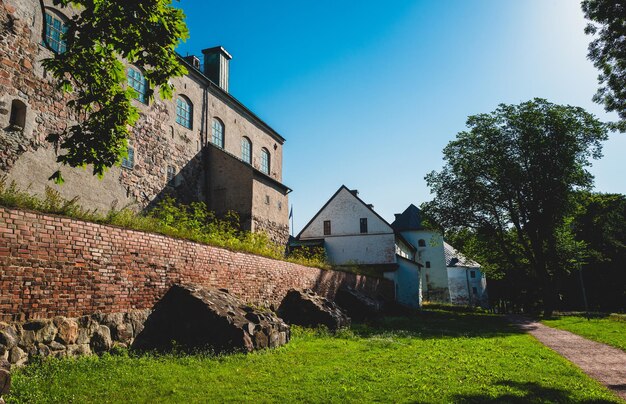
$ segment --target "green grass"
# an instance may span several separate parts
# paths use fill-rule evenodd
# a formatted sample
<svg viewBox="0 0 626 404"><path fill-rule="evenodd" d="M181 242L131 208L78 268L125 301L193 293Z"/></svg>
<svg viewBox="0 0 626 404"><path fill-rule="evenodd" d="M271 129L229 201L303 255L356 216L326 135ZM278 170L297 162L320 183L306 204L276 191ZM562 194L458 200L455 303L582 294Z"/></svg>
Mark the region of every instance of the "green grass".
<svg viewBox="0 0 626 404"><path fill-rule="evenodd" d="M542 320L543 323L549 326L569 331L589 339L599 342L607 344L626 351L626 322L617 320L618 316L614 319L610 318L592 318L588 320L586 318L578 316L564 316L553 319Z"/></svg>
<svg viewBox="0 0 626 404"><path fill-rule="evenodd" d="M321 331L297 329L290 343L282 348L245 355L241 354L218 357L202 356L131 356L127 355L82 358L75 360L48 360L15 372L13 391L7 398L7 403L46 402L295 402L444 402L620 402L618 398L565 360L530 337L507 325L501 318L484 314L426 311L407 317L390 318L368 326L361 325L334 335Z"/></svg>

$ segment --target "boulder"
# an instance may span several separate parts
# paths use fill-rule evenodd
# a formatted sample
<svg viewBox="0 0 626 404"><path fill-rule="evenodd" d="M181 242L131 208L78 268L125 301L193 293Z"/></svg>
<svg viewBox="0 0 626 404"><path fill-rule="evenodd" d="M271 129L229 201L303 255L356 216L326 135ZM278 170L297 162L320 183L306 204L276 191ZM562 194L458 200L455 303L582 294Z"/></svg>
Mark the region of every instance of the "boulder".
<svg viewBox="0 0 626 404"><path fill-rule="evenodd" d="M273 313L246 305L238 299L223 290L210 289L195 285L174 285L153 308L140 334L137 336L131 348L139 350L169 351L174 347L188 351L209 349L216 353L240 351L248 352L258 349L280 346L288 342L290 334L288 326Z"/></svg>
<svg viewBox="0 0 626 404"><path fill-rule="evenodd" d="M110 329L104 325L99 325L93 334L90 341L90 346L93 352L97 353L101 353L109 351L113 345Z"/></svg>
<svg viewBox="0 0 626 404"><path fill-rule="evenodd" d="M319 295L308 289L304 290L300 290L292 289L286 294L279 307L277 312L280 317L289 324L293 324L308 327L316 327L323 325L333 330L350 326L350 318L333 302Z"/></svg>
<svg viewBox="0 0 626 404"><path fill-rule="evenodd" d="M43 319L39 320L32 320L27 322L22 325L22 333L20 343L21 346L32 346L41 343L48 343L54 340L57 333L57 329L53 323L53 321L48 319Z"/></svg>
<svg viewBox="0 0 626 404"><path fill-rule="evenodd" d="M62 317L58 317L54 319L54 323L57 327L58 331L56 338L58 341L66 345L70 345L75 343L78 337L78 329L79 331L78 323L74 319L70 319Z"/></svg>
<svg viewBox="0 0 626 404"><path fill-rule="evenodd" d="M382 313L383 307L383 303L379 300L370 297L350 287L342 287L337 292L335 298L335 303L342 309L354 320L360 321L377 317Z"/></svg>
<svg viewBox="0 0 626 404"><path fill-rule="evenodd" d="M10 368L11 366L8 361L4 360L5 359L0 359L0 401L2 396L7 394L10 389L11 381Z"/></svg>

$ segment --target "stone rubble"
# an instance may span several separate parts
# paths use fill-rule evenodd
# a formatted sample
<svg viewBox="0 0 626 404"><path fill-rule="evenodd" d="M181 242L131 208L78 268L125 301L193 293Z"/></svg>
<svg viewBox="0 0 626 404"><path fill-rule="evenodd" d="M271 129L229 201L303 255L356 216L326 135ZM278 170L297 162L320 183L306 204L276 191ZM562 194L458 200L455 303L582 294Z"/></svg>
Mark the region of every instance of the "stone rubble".
<svg viewBox="0 0 626 404"><path fill-rule="evenodd" d="M133 349L166 352L175 348L187 351L208 350L218 353L227 352L249 352L260 349L277 347L286 344L290 337L290 327L270 311L265 311L245 304L223 289L210 289L195 285L173 285L154 307L152 313L146 321L144 330L139 334L132 345Z"/></svg>
<svg viewBox="0 0 626 404"><path fill-rule="evenodd" d="M363 321L363 320L375 318L381 315L384 307L383 302L368 296L350 287L342 287L337 292L335 299L335 303L349 315L354 320Z"/></svg>
<svg viewBox="0 0 626 404"><path fill-rule="evenodd" d="M340 328L345 328L350 326L350 318L333 302L317 294L309 289L299 290L293 289L288 292L278 308L277 313L285 322L306 327L317 327L322 325L331 330L336 330Z"/></svg>

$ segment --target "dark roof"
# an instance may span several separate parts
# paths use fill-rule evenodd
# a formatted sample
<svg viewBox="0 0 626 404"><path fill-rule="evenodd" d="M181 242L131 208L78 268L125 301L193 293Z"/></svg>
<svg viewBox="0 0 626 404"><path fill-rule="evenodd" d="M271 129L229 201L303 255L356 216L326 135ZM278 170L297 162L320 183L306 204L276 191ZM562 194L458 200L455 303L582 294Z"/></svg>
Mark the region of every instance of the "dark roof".
<svg viewBox="0 0 626 404"><path fill-rule="evenodd" d="M361 203L376 216L386 224L391 227L391 225L383 218L379 214L373 210L372 205L367 204L358 197L358 191L349 189L343 184L331 197L313 217L301 230L296 237L296 239L299 239L302 233L320 214L339 193L342 189L346 189L349 193L353 195L353 197Z"/></svg>
<svg viewBox="0 0 626 404"><path fill-rule="evenodd" d="M449 244L444 241L444 252L446 264L447 267L474 267L478 268L482 265L466 257Z"/></svg>
<svg viewBox="0 0 626 404"><path fill-rule="evenodd" d="M424 230L422 223L422 213L420 209L415 206L416 205L411 204L402 214L396 214L396 217L394 221L391 225L395 231L420 230Z"/></svg>

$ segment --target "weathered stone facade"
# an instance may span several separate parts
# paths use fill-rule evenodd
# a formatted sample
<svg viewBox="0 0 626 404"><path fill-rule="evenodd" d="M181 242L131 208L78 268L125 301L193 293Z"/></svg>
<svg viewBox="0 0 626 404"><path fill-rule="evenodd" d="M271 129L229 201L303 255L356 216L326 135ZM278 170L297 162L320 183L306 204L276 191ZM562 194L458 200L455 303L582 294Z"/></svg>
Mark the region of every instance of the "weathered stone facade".
<svg viewBox="0 0 626 404"><path fill-rule="evenodd" d="M42 44L46 12L62 19L72 14L72 9L56 10L50 0L43 1L46 10L41 9L40 3L27 0L5 0L0 6L0 153L0 170L21 187L42 194L48 186L57 189L66 198L80 197L80 204L87 208L105 211L134 204L143 209L158 200L165 194L173 194L182 202L203 201L219 214L233 209L239 211L244 229L268 231L273 240L284 244L288 237L288 188L282 182L282 137L227 92L227 83L221 83L222 87L212 82L198 69L188 64L189 75L171 80L177 89L172 100L163 100L157 96L147 105L135 100L134 105L140 110L140 118L133 131L130 143L135 155L131 166L111 168L103 180L98 180L88 171L66 167L63 171L67 182L59 188L47 179L58 167L56 152L45 140L48 134L61 132L74 121L70 110L66 108L68 97L55 90L54 83L41 66L41 59L55 56L53 52ZM178 124L176 118L176 101L179 96L187 99L192 107L190 128ZM217 119L224 127L223 145L212 145L212 123ZM245 137L251 144L250 164L243 161L241 144ZM261 151L268 151L270 158L269 173L261 173ZM239 200L243 189L247 194L244 200Z"/></svg>

